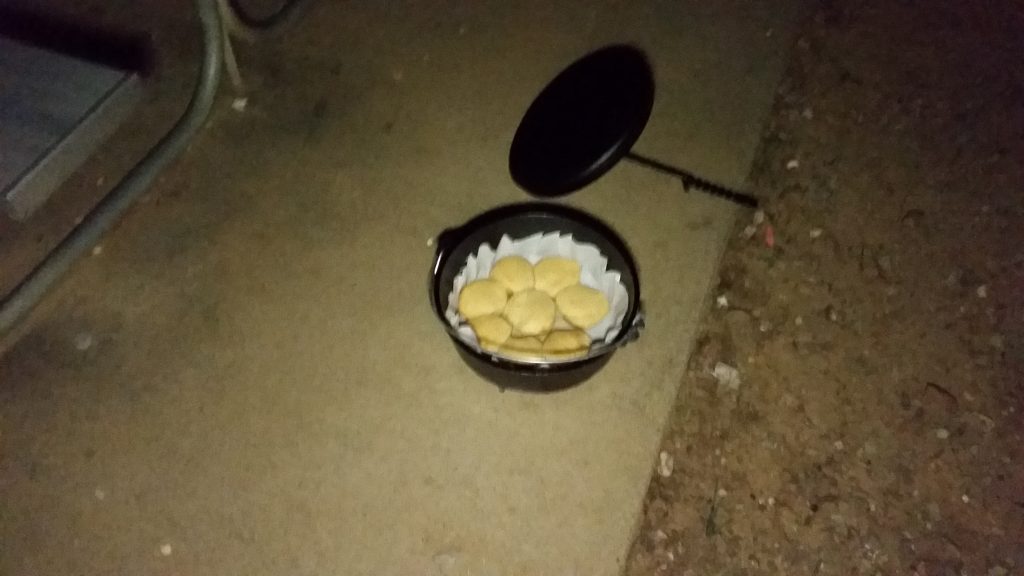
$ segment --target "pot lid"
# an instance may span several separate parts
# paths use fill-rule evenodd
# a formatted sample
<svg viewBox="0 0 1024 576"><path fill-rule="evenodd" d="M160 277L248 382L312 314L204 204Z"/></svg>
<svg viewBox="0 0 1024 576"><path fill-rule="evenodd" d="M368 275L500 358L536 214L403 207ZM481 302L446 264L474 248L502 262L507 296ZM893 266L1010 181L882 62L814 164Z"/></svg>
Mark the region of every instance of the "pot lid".
<svg viewBox="0 0 1024 576"><path fill-rule="evenodd" d="M577 190L589 184L610 170L631 148L642 132L651 113L654 95L653 75L645 54L634 46L612 45L593 52L576 61L556 76L541 92L529 107L514 136L509 155L509 170L514 181L530 194L545 197L560 196Z"/></svg>

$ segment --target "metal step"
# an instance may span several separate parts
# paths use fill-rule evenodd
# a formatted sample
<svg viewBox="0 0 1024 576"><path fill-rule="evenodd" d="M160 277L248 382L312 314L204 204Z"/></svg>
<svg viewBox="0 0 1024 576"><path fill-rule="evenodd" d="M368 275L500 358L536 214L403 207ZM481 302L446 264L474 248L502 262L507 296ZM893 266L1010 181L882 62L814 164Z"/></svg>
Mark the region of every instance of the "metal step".
<svg viewBox="0 0 1024 576"><path fill-rule="evenodd" d="M0 188L6 213L14 220L23 221L44 202L125 119L141 98L141 81L137 72L119 69L24 44L0 36Z"/></svg>

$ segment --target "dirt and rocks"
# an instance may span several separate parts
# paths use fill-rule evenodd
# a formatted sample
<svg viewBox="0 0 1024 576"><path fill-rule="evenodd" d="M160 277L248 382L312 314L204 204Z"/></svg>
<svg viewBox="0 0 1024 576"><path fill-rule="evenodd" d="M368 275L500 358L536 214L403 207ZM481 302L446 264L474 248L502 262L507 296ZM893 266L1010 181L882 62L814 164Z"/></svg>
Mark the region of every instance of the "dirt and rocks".
<svg viewBox="0 0 1024 576"><path fill-rule="evenodd" d="M751 187L768 198L762 212L740 216L676 407L648 493L644 521L629 562L627 574L827 574L1024 575L1024 165L1024 6L1018 2L879 2L819 3L798 39L751 177Z"/></svg>

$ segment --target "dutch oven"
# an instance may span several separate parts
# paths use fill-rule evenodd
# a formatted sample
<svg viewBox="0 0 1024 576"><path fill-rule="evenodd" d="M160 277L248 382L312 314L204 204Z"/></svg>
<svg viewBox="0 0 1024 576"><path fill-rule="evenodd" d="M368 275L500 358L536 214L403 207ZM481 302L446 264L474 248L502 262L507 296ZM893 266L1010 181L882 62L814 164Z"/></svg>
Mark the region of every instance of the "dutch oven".
<svg viewBox="0 0 1024 576"><path fill-rule="evenodd" d="M552 391L564 389L583 382L599 370L610 358L616 349L636 339L645 324L641 306L639 277L634 259L625 243L611 227L593 216L574 208L552 203L530 202L499 207L477 216L460 226L443 231L436 240L436 251L430 280L429 293L431 306L462 358L474 371L500 387L536 391ZM534 234L552 232L571 234L575 240L595 245L608 260L608 269L619 272L628 297L628 306L619 332L610 343L592 346L588 355L576 359L555 361L518 361L497 356L463 341L444 316L455 278L466 264L467 258L486 243L496 247L503 234L513 238L523 238Z"/></svg>

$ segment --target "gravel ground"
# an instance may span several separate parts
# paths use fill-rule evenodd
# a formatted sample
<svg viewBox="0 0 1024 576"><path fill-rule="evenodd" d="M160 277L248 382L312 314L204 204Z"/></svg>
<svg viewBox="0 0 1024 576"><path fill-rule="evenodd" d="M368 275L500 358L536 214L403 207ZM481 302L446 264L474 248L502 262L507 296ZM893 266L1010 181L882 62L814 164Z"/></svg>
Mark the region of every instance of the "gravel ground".
<svg viewBox="0 0 1024 576"><path fill-rule="evenodd" d="M648 493L645 518L629 562L628 574L849 574L988 575L1024 574L1024 392L1024 164L1024 3L917 2L820 2L796 43L750 185L769 200L762 213L742 217L723 262L719 287L709 305L703 334L682 387Z"/></svg>

